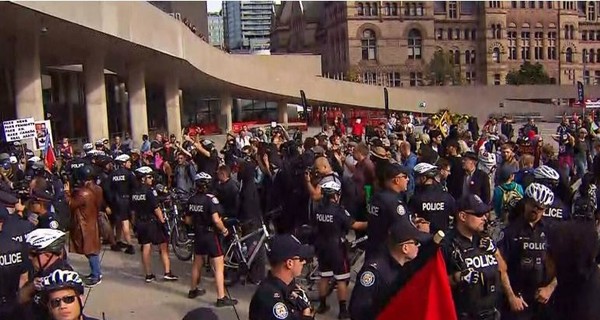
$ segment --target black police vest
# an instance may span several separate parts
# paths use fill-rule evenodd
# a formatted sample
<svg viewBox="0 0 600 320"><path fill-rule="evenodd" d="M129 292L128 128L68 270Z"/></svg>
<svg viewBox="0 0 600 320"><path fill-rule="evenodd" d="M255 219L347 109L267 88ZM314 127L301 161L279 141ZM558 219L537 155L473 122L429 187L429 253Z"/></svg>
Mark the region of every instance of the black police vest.
<svg viewBox="0 0 600 320"><path fill-rule="evenodd" d="M111 188L114 194L118 196L126 196L130 195L131 191L131 172L124 168L119 168L112 173L109 178L110 182Z"/></svg>
<svg viewBox="0 0 600 320"><path fill-rule="evenodd" d="M212 206L212 198L205 194L195 194L188 202L188 210L189 214L193 217L194 224L196 228L201 229L205 229L213 226L212 215L215 212L211 212Z"/></svg>
<svg viewBox="0 0 600 320"><path fill-rule="evenodd" d="M154 213L154 209L151 204L151 200L150 198L154 196L152 193L153 191L150 187L143 186L132 193L130 201L130 205L132 209L136 214L136 218L142 221L147 221L154 220L155 216Z"/></svg>
<svg viewBox="0 0 600 320"><path fill-rule="evenodd" d="M344 216L346 215L345 209L338 205L332 204L327 205L321 205L316 209L315 214L314 224L316 228L316 243L322 245L337 245L341 243L347 232L348 223Z"/></svg>
<svg viewBox="0 0 600 320"><path fill-rule="evenodd" d="M511 281L515 292L522 291L525 296L531 296L541 286L546 284L547 277L545 270L546 235L542 228L537 228L531 233L525 229L521 229L516 238L516 248L519 252L519 257L517 273L516 277L510 277L516 281Z"/></svg>
<svg viewBox="0 0 600 320"><path fill-rule="evenodd" d="M398 199L400 195L387 190L379 192L375 193L368 206L368 222L367 233L368 237L367 244L367 254L370 255L372 250L372 252L381 251L385 246L390 227L396 221L404 219L410 219L408 207L403 202Z"/></svg>
<svg viewBox="0 0 600 320"><path fill-rule="evenodd" d="M10 302L15 301L16 299L19 286L20 275L26 271L26 262L28 258L22 243L17 242L11 239L10 235L0 231L0 279L3 279L0 282L0 307L3 301Z"/></svg>
<svg viewBox="0 0 600 320"><path fill-rule="evenodd" d="M423 218L431 223L430 229L432 233L436 232L440 230L446 231L449 227L450 221L450 216L453 214L451 204L449 201L450 195L446 192L444 192L442 187L437 185L424 187L421 193L414 196L416 203L412 204L410 207L414 209L416 214Z"/></svg>
<svg viewBox="0 0 600 320"><path fill-rule="evenodd" d="M461 262L463 269L472 268L483 274L483 280L480 284L472 285L466 285L460 284L454 296L458 313L466 313L472 315L495 309L499 288L499 279L498 262L494 255L487 252L477 246L469 245L455 238L453 241L454 250L459 250ZM476 238L475 244L479 242L479 238Z"/></svg>
<svg viewBox="0 0 600 320"><path fill-rule="evenodd" d="M570 217L570 208L564 205L562 201L557 197L556 197L553 202L546 210L543 215L546 219L550 219L554 221L554 222L566 220Z"/></svg>

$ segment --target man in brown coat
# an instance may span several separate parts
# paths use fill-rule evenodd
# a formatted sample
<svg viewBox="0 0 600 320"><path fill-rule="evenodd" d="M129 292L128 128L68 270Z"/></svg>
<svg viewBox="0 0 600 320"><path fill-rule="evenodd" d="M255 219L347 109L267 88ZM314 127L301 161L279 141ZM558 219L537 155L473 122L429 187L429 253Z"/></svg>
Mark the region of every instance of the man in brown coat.
<svg viewBox="0 0 600 320"><path fill-rule="evenodd" d="M93 168L87 165L73 173L75 183L73 192L71 192L69 184L65 185L65 191L72 215L72 223L70 231L70 242L69 251L85 255L89 261L91 273L87 278L87 285L93 287L101 282L102 275L101 275L99 254L101 249L101 245L98 222L99 210L102 200L102 189L93 183Z"/></svg>

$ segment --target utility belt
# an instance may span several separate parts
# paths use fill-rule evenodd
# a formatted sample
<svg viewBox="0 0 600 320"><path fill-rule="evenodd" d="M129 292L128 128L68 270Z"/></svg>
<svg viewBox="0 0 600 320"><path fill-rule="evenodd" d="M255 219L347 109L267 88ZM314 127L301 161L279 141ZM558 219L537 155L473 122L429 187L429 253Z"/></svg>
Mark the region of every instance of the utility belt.
<svg viewBox="0 0 600 320"><path fill-rule="evenodd" d="M480 312L474 313L459 313L458 315L460 320L495 320L500 318L500 314L498 310L494 308L493 309L485 310Z"/></svg>

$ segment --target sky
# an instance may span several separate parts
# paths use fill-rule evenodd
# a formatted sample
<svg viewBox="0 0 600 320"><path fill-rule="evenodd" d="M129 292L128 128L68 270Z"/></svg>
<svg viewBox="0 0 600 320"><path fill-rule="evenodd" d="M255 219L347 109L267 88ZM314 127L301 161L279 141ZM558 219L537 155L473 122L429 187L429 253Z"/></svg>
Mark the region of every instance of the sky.
<svg viewBox="0 0 600 320"><path fill-rule="evenodd" d="M214 0L215 1L211 0L212 1L207 1L207 12L218 12L221 10L222 6L222 1Z"/></svg>

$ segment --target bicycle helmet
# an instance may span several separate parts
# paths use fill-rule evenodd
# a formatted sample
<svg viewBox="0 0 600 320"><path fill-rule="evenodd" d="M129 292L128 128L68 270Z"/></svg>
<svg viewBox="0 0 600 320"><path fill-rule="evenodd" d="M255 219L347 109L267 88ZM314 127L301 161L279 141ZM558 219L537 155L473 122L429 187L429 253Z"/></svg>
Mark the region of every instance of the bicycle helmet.
<svg viewBox="0 0 600 320"><path fill-rule="evenodd" d="M87 143L83 145L83 151L86 153L93 149L94 149L94 147L92 143Z"/></svg>
<svg viewBox="0 0 600 320"><path fill-rule="evenodd" d="M330 195L339 194L341 191L341 185L335 181L330 181L321 185L321 193L324 195Z"/></svg>
<svg viewBox="0 0 600 320"><path fill-rule="evenodd" d="M25 241L29 247L30 251L35 252L48 252L58 254L62 253L66 240L65 233L61 231L56 229L44 228L40 228L32 231L25 236Z"/></svg>
<svg viewBox="0 0 600 320"><path fill-rule="evenodd" d="M525 192L525 197L532 199L538 203L542 205L547 206L552 204L554 200L554 194L551 189L544 185L537 183L531 183L527 188Z"/></svg>
<svg viewBox="0 0 600 320"><path fill-rule="evenodd" d="M153 169L148 166L143 166L135 170L135 174L138 178L142 178L153 174L154 173Z"/></svg>
<svg viewBox="0 0 600 320"><path fill-rule="evenodd" d="M488 172L495 168L497 165L497 158L495 153L489 152L483 151L485 152L480 152L478 156L478 164L488 171Z"/></svg>
<svg viewBox="0 0 600 320"><path fill-rule="evenodd" d="M45 293L49 293L53 291L64 289L73 289L78 295L82 295L84 292L84 288L83 283L78 273L74 271L64 270L54 270L49 276L42 278L42 291Z"/></svg>
<svg viewBox="0 0 600 320"><path fill-rule="evenodd" d="M550 180L557 181L561 178L558 172L552 168L546 165L542 165L540 166L534 170L534 178L537 180Z"/></svg>
<svg viewBox="0 0 600 320"><path fill-rule="evenodd" d="M80 185L84 183L85 181L92 180L94 177L94 168L90 165L87 165L87 164L82 167L77 169L73 172L73 176L75 184Z"/></svg>
<svg viewBox="0 0 600 320"><path fill-rule="evenodd" d="M429 163L425 162L421 162L416 165L413 169L414 172L416 176L424 176L428 178L432 178L436 176L438 172L438 167Z"/></svg>
<svg viewBox="0 0 600 320"><path fill-rule="evenodd" d="M198 186L207 186L211 184L212 180L212 176L204 172L199 172L201 173L197 173L194 179L195 184Z"/></svg>
<svg viewBox="0 0 600 320"><path fill-rule="evenodd" d="M130 156L126 154L121 154L115 158L115 161L119 163L124 163L130 160Z"/></svg>
<svg viewBox="0 0 600 320"><path fill-rule="evenodd" d="M41 158L37 156L34 156L30 158L26 161L29 163L35 163L43 160Z"/></svg>

